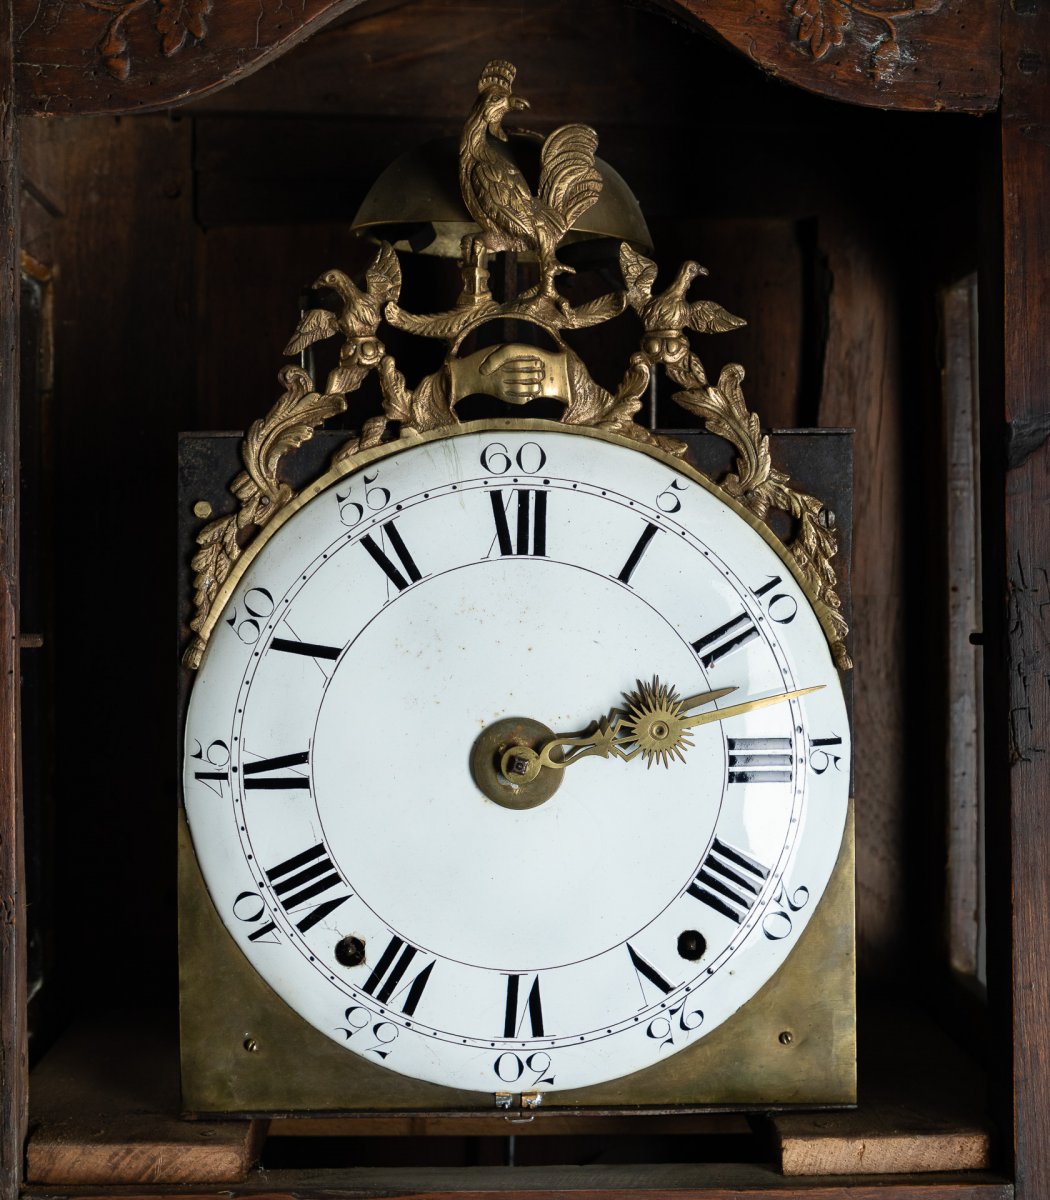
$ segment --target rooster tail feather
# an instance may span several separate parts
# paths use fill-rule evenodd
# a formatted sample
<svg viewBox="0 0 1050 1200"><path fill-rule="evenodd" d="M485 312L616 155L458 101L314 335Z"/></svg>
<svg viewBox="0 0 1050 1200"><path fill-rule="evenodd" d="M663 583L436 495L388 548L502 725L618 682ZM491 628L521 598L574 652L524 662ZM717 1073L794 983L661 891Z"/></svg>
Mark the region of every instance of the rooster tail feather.
<svg viewBox="0 0 1050 1200"><path fill-rule="evenodd" d="M375 258L366 270L365 280L367 292L380 307L388 300L396 300L399 294L402 280L400 266L396 253L388 243L382 242Z"/></svg>
<svg viewBox="0 0 1050 1200"><path fill-rule="evenodd" d="M565 125L554 132L545 140L542 152L539 199L555 213L566 231L597 201L602 187L602 179L594 162L598 139L594 130L581 124Z"/></svg>

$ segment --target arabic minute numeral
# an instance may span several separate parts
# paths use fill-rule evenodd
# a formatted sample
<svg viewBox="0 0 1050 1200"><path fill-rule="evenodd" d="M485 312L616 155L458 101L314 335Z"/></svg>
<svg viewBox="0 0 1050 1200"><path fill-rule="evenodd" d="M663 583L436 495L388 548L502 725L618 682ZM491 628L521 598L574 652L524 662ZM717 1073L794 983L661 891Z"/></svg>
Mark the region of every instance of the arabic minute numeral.
<svg viewBox="0 0 1050 1200"><path fill-rule="evenodd" d="M518 1083L527 1072L535 1077L529 1082L533 1086L540 1084L554 1085L555 1079L553 1074L547 1075L552 1065L551 1056L545 1051L536 1051L524 1057L512 1052L508 1051L499 1055L494 1062L494 1073L505 1084Z"/></svg>
<svg viewBox="0 0 1050 1200"><path fill-rule="evenodd" d="M339 1029L347 1041L359 1034L365 1035L365 1042L371 1036L371 1044L361 1043L358 1048L362 1054L371 1053L382 1059L387 1058L391 1052L388 1048L399 1036L399 1028L392 1022L384 1020L375 1021L371 1012L362 1006L351 1006L345 1010L344 1017L346 1024Z"/></svg>
<svg viewBox="0 0 1050 1200"><path fill-rule="evenodd" d="M778 576L771 576L765 584L754 590L752 594L759 598L764 600L767 613L772 621L786 625L793 621L798 611L798 604L796 599L787 593L773 591L782 583L782 578Z"/></svg>
<svg viewBox="0 0 1050 1200"><path fill-rule="evenodd" d="M682 507L681 499L676 493L686 490L687 485L679 480L674 480L668 487L656 497L655 502L658 509L667 514L677 513Z"/></svg>
<svg viewBox="0 0 1050 1200"><path fill-rule="evenodd" d="M841 771L841 756L833 753L825 747L842 747L842 739L839 735L825 738L812 738L810 744L809 765L815 774L821 775L833 766L836 771Z"/></svg>
<svg viewBox="0 0 1050 1200"><path fill-rule="evenodd" d="M810 897L809 887L801 885L789 893L782 881L773 898L772 905L762 919L762 928L765 938L774 941L782 940L792 932L793 926L792 913L796 913L808 904Z"/></svg>
<svg viewBox="0 0 1050 1200"><path fill-rule="evenodd" d="M390 502L391 492L386 488L374 484L378 477L378 473L363 476L363 489L361 493L364 504L352 499L353 487L341 494L336 490L336 500L339 507L339 516L342 523L348 527L356 526L366 514L366 510L379 511Z"/></svg>
<svg viewBox="0 0 1050 1200"><path fill-rule="evenodd" d="M247 924L255 924L263 921L268 915L268 910L262 898L256 891L241 891L234 900L231 908L234 918ZM281 944L273 920L267 920L247 935L252 943Z"/></svg>
<svg viewBox="0 0 1050 1200"><path fill-rule="evenodd" d="M212 770L194 771L194 778L221 797L224 796L223 785L229 782L229 770L231 757L229 746L224 741L217 739L212 741L205 750L199 741L195 739L196 750L190 757L211 766Z"/></svg>
<svg viewBox="0 0 1050 1200"><path fill-rule="evenodd" d="M547 462L547 457L541 446L534 442L526 442L517 451L512 460L505 444L496 442L486 446L480 456L481 465L490 475L502 475L507 473L515 463L522 474L533 475L541 471Z"/></svg>
<svg viewBox="0 0 1050 1200"><path fill-rule="evenodd" d="M650 1021L646 1029L646 1037L659 1042L661 1049L674 1045L679 1034L685 1034L686 1038L704 1023L704 1012L698 1008L691 1009L687 1008L688 1000L683 1000L680 1004L668 1010L666 1014L659 1014Z"/></svg>
<svg viewBox="0 0 1050 1200"><path fill-rule="evenodd" d="M226 624L230 626L245 645L253 645L257 642L262 630L262 623L273 614L275 603L272 595L266 588L252 588L247 591L242 601L244 616L235 606L230 617L226 618Z"/></svg>

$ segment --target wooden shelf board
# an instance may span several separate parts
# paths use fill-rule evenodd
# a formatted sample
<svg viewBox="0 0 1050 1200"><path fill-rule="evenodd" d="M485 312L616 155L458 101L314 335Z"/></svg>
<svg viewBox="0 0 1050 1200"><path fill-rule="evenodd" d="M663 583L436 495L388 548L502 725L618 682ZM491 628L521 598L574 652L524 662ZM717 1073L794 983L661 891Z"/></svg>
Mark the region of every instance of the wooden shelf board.
<svg viewBox="0 0 1050 1200"><path fill-rule="evenodd" d="M106 1018L72 1028L31 1074L30 1132L26 1152L26 1181L53 1185L158 1184L193 1185L243 1180L258 1157L266 1122L238 1121L188 1122L179 1117L178 1072L174 1022L152 1024Z"/></svg>
<svg viewBox="0 0 1050 1200"><path fill-rule="evenodd" d="M769 1120L780 1169L789 1176L950 1172L988 1169L993 1165L994 1131L986 1110L986 1085L982 1074L943 1031L919 1013L909 1013L905 1020L875 1012L864 1022L859 1052L860 1104L855 1110L817 1113L776 1113ZM899 1069L906 1062L906 1075Z"/></svg>
<svg viewBox="0 0 1050 1200"><path fill-rule="evenodd" d="M718 1164L684 1165L661 1164L648 1166L469 1167L438 1172L431 1168L364 1168L318 1171L252 1171L244 1182L217 1190L179 1188L179 1194L210 1200L306 1200L328 1196L335 1200L431 1200L454 1196L458 1200L566 1200L726 1200L944 1200L1014 1200L1012 1184L991 1174L804 1179L784 1177L771 1167L752 1164ZM172 1194L170 1187L104 1189L87 1187L62 1189L30 1187L24 1191L24 1200L88 1200L105 1195L118 1195L123 1200Z"/></svg>
<svg viewBox="0 0 1050 1200"><path fill-rule="evenodd" d="M102 1017L69 1030L31 1075L27 1182L78 1195L111 1188L176 1187L195 1192L221 1182L236 1195L342 1192L415 1196L498 1193L542 1197L544 1193L629 1192L637 1200L650 1191L697 1193L710 1200L744 1191L749 1196L814 1195L822 1198L909 1195L926 1200L1007 1198L1013 1189L1000 1178L979 1171L991 1164L991 1132L983 1120L983 1082L944 1035L919 1019L871 1024L862 1044L874 1064L858 1110L770 1116L773 1149L768 1163L729 1165L708 1162L501 1167L359 1166L336 1170L254 1171L267 1121L193 1121L180 1118L175 1019L172 1014L162 1019ZM281 1137L326 1134L341 1136L493 1136L524 1132L483 1118L392 1116L280 1123ZM712 1158L713 1139L746 1132L744 1118L728 1114L661 1117L649 1132L709 1140L697 1159ZM529 1129L529 1133L594 1133L597 1118L560 1116L546 1128ZM892 1074L880 1082L875 1062L909 1063L907 1080ZM623 1135L627 1118L618 1116L600 1126L602 1134Z"/></svg>
<svg viewBox="0 0 1050 1200"><path fill-rule="evenodd" d="M847 1114L784 1114L773 1119L781 1169L787 1176L837 1175L865 1173L938 1172L987 1169L991 1161L991 1133L983 1127L956 1128L904 1108L887 1108Z"/></svg>

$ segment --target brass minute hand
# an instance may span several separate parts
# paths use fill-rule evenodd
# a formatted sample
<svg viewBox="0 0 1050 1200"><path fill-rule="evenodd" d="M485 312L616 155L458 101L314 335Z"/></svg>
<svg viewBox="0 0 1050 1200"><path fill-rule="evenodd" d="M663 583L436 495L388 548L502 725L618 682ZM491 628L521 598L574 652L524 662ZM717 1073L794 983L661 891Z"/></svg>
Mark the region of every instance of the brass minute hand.
<svg viewBox="0 0 1050 1200"><path fill-rule="evenodd" d="M693 743L688 731L694 727L723 720L820 690L824 684L754 699L689 717L683 715L696 706L714 701L736 690L732 688L719 689L680 700L673 689L654 678L651 684L639 683L637 692L625 695L628 711L614 710L615 720L603 719L594 733L588 736L559 736L544 744L536 753L536 768L543 766L553 769L562 769L584 757L599 755L603 757L616 756L628 762L642 753L650 768L657 760L667 767L673 757L684 761L684 752ZM568 754L558 762L551 756L560 749L569 750Z"/></svg>
<svg viewBox="0 0 1050 1200"><path fill-rule="evenodd" d="M607 717L600 719L596 732L585 736L561 735L545 743L538 752L538 765L558 769L562 769L583 758L594 755L607 757L612 753L626 760L634 756L634 752L626 755L621 748L625 741L621 732L631 721L630 715L617 708ZM737 687L727 687L695 695L677 702L682 712L716 700L736 691ZM568 755L556 761L551 757L554 752L563 748L569 751ZM717 719L718 713L702 715L708 719ZM629 694L625 699L630 703L632 698ZM649 686L638 684L642 688Z"/></svg>
<svg viewBox="0 0 1050 1200"><path fill-rule="evenodd" d="M821 690L826 686L822 684L801 689L797 689L732 705L726 708L696 715L680 722L685 729L722 720L794 698Z"/></svg>

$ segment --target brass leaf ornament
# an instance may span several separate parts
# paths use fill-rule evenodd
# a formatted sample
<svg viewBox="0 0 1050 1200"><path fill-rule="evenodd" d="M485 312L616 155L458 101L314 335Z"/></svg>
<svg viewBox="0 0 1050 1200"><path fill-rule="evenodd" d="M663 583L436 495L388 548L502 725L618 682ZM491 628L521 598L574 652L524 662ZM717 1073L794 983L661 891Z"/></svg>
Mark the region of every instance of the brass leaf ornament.
<svg viewBox="0 0 1050 1200"><path fill-rule="evenodd" d="M603 429L682 457L685 444L647 429L636 419L658 370L678 386L672 400L735 448L735 467L713 484L762 523L774 509L793 518L785 550L819 611L837 666L851 667L835 574L836 536L821 501L791 487L787 476L772 466L768 438L743 397L744 368L730 363L712 385L694 348L694 339L733 330L746 323L713 300L689 296L706 269L688 260L663 290L657 290L658 265L624 240L618 249L622 286L575 308L557 289L557 278L573 270L556 257L569 230L599 198L603 178L595 167L596 133L586 125L566 124L548 135L541 148L538 190L534 195L509 150L504 118L529 106L514 90L515 66L495 59L484 68L459 143L459 177L464 205L478 230L461 238L461 291L454 307L445 312L411 313L400 304L401 266L390 244L381 243L360 284L338 268L327 271L315 283L339 298L335 310L319 307L305 311L284 352L296 356L321 339L340 338L338 360L322 391L302 367L285 367L278 376L284 391L268 414L251 425L242 445L243 470L229 486L238 508L201 528L194 557L194 638L183 659L188 668L198 667L217 613L212 610L245 547L296 495L281 477L281 463L327 420L343 411L370 373L376 372L383 410L336 451L332 467L351 470L355 456L393 438L409 439L458 426L457 404L467 396L488 396L524 409L534 400L562 403L562 424ZM620 382L611 390L597 383L563 332L601 325L631 308L642 330L637 348L628 350ZM447 351L439 368L412 383L379 337L383 323L405 334L446 342ZM489 290L489 255L508 251L533 255L539 265L540 283L499 300ZM543 332L550 346L495 339L467 342L477 332L502 331L510 323ZM631 700L639 720L655 707L670 714L678 699L655 683ZM653 743L648 761L667 762L680 747ZM815 38L819 0L799 0L797 15L812 17Z"/></svg>

